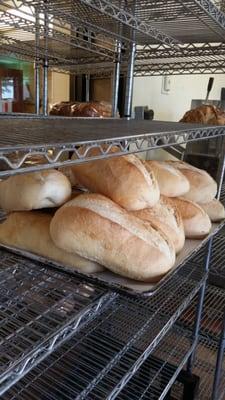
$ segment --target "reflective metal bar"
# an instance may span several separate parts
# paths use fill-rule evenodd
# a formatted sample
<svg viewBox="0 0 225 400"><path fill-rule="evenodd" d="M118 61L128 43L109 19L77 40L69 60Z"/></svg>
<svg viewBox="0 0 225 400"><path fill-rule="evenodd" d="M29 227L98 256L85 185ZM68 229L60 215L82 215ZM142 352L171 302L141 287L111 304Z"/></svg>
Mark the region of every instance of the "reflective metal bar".
<svg viewBox="0 0 225 400"><path fill-rule="evenodd" d="M44 15L44 30L45 50L45 57L43 61L43 114L46 115L48 114L48 31L49 25L48 12L49 11L45 10Z"/></svg>
<svg viewBox="0 0 225 400"><path fill-rule="evenodd" d="M118 104L119 84L120 75L121 57L121 45L122 47L121 41L117 41L116 43L115 58L115 64L113 78L112 97L112 117L116 117Z"/></svg>
<svg viewBox="0 0 225 400"><path fill-rule="evenodd" d="M124 116L127 117L131 117L132 111L132 105L133 89L134 69L135 62L136 44L135 42L132 42L131 46L130 55L128 66L126 84L125 103L124 112Z"/></svg>
<svg viewBox="0 0 225 400"><path fill-rule="evenodd" d="M40 110L40 74L39 55L40 33L40 28L39 11L38 7L36 7L35 12L35 49L36 53L35 62L35 113L38 114L39 114Z"/></svg>

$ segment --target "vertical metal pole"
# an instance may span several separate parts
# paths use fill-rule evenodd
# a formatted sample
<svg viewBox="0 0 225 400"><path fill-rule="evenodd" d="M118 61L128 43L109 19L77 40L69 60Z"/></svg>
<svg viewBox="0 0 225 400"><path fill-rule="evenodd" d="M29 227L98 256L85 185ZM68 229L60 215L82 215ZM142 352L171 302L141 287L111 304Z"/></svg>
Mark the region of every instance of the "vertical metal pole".
<svg viewBox="0 0 225 400"><path fill-rule="evenodd" d="M113 80L112 85L113 83L112 92L112 117L116 117L118 105L119 84L120 75L121 57L121 49L122 45L120 40L117 40L116 42L115 57L115 64L114 69Z"/></svg>
<svg viewBox="0 0 225 400"><path fill-rule="evenodd" d="M35 66L35 113L38 114L39 114L40 110L40 74L39 55L40 33L40 28L39 11L38 6L35 10L35 22L36 26L35 35L35 53L36 51L35 63L34 68Z"/></svg>
<svg viewBox="0 0 225 400"><path fill-rule="evenodd" d="M45 57L43 61L43 114L46 115L48 114L48 27L49 29L48 12L47 7L45 4L44 19L44 30L45 50Z"/></svg>
<svg viewBox="0 0 225 400"><path fill-rule="evenodd" d="M225 345L225 313L224 311L223 324L223 325L220 337L218 350L217 354L217 358L215 372L213 386L212 396L212 400L218 400L219 398L219 388L220 384L221 376L223 361Z"/></svg>
<svg viewBox="0 0 225 400"><path fill-rule="evenodd" d="M85 101L88 102L90 101L90 74L86 74L85 77ZM91 33L92 32L88 31L88 38L87 38L89 43L91 43Z"/></svg>
<svg viewBox="0 0 225 400"><path fill-rule="evenodd" d="M134 40L131 45L130 54L127 72L126 85L125 99L124 116L130 118L132 113L132 107L133 87L133 82L134 68L135 62L136 44Z"/></svg>
<svg viewBox="0 0 225 400"><path fill-rule="evenodd" d="M224 177L225 167L225 138L223 135L221 142L221 150L219 160L219 162L217 174L217 181L218 187L217 196L218 200L220 198L223 181Z"/></svg>
<svg viewBox="0 0 225 400"><path fill-rule="evenodd" d="M202 314L203 305L207 282L205 281L199 293L198 299L197 310L196 308L195 322L193 332L193 337L194 345L193 349L194 349L191 355L188 360L187 365L187 372L191 374L192 369L195 358L196 349L198 341L199 336L199 332ZM209 267L211 254L212 244L213 239L211 238L207 246L206 255L205 262L204 260L205 266L205 272L209 272Z"/></svg>
<svg viewBox="0 0 225 400"><path fill-rule="evenodd" d="M90 74L86 74L85 77L85 101L88 102L90 101Z"/></svg>

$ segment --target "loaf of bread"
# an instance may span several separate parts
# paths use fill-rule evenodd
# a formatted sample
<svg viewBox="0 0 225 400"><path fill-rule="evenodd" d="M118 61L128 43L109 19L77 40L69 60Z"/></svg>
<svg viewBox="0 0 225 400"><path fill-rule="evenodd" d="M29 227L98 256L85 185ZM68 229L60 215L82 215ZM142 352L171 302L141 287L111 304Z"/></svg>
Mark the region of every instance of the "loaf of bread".
<svg viewBox="0 0 225 400"><path fill-rule="evenodd" d="M68 179L71 185L71 187L75 187L79 186L79 183L75 176L75 174L73 172L73 168L70 166L63 166L65 167L61 167L57 170L59 171L65 175Z"/></svg>
<svg viewBox="0 0 225 400"><path fill-rule="evenodd" d="M69 252L73 252L103 265L112 271L123 276L140 281L146 281L150 282L159 280L162 276L170 270L174 263L175 259L175 253L173 245L170 242L163 234L152 228L149 223L144 222L128 213L119 206L106 197L99 194L83 194L70 201L60 208L55 214L50 225L50 234L57 247Z"/></svg>
<svg viewBox="0 0 225 400"><path fill-rule="evenodd" d="M176 197L181 196L188 192L190 188L189 180L176 168L171 165L165 161L148 160L150 161L146 161L146 170L150 169L154 174L158 183L161 194L168 197Z"/></svg>
<svg viewBox="0 0 225 400"><path fill-rule="evenodd" d="M225 220L225 209L222 203L216 199L213 199L211 202L203 204L199 204L203 210L207 213L209 217L212 222L218 222L223 220L224 218Z"/></svg>
<svg viewBox="0 0 225 400"><path fill-rule="evenodd" d="M189 180L190 188L188 192L182 196L187 199L197 203L207 203L211 201L215 198L217 191L217 184L213 178L205 171L192 166L191 165L181 161L168 161L169 164L176 168Z"/></svg>
<svg viewBox="0 0 225 400"><path fill-rule="evenodd" d="M172 242L177 253L183 248L185 240L184 228L182 219L177 207L169 202L166 197L161 196L160 201L153 207L131 212L136 216L145 221L147 221L157 230L161 230Z"/></svg>
<svg viewBox="0 0 225 400"><path fill-rule="evenodd" d="M63 102L55 103L52 107L50 111L50 115L61 116L74 117L78 117L107 118L111 117L112 113L112 107L111 103L104 101L92 101L90 102Z"/></svg>
<svg viewBox="0 0 225 400"><path fill-rule="evenodd" d="M29 173L22 175L16 175L0 182L0 206L3 210L8 211L31 210L52 207L58 207L70 199L71 193L71 186L67 177L59 171L53 170L44 171Z"/></svg>
<svg viewBox="0 0 225 400"><path fill-rule="evenodd" d="M157 202L159 200L160 194L158 185L153 173L150 174L146 169L142 162L134 154L125 156L93 161L73 166L71 168L78 182L83 186L87 188L90 192L102 194L112 199L114 202L128 210L136 210L154 206ZM99 149L95 148L88 152L88 156L95 156L99 155ZM117 152L116 148L112 148L110 152Z"/></svg>
<svg viewBox="0 0 225 400"><path fill-rule="evenodd" d="M17 212L11 213L5 221L0 224L0 243L9 246L24 250L42 256L59 263L86 273L92 273L100 271L104 269L102 266L94 262L84 258L74 253L73 254L57 248L50 236L49 227L53 215L37 211L25 211L23 212Z"/></svg>
<svg viewBox="0 0 225 400"><path fill-rule="evenodd" d="M189 239L201 239L208 235L210 231L211 227L211 222L206 212L197 204L189 200L182 198L171 198L167 200L175 205L178 209L181 215L184 225L185 237Z"/></svg>
<svg viewBox="0 0 225 400"><path fill-rule="evenodd" d="M180 121L180 122L191 123L198 123L210 125L225 125L225 115L224 111L217 107L212 105L202 105L194 109L187 111L183 117Z"/></svg>

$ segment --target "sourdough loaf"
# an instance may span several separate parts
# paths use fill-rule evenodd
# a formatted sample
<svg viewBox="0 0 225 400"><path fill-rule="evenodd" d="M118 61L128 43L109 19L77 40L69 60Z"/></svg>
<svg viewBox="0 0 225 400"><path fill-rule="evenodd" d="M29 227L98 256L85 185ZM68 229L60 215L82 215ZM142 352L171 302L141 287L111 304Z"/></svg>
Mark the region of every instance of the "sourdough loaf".
<svg viewBox="0 0 225 400"><path fill-rule="evenodd" d="M11 176L11 177L0 182L0 207L6 211L31 210L52 207L58 207L70 199L71 193L71 186L67 177L59 171L53 170L44 171L29 173L22 175Z"/></svg>
<svg viewBox="0 0 225 400"><path fill-rule="evenodd" d="M198 123L210 125L225 125L225 114L223 110L215 106L211 105L204 105L204 104L191 110L187 111L183 117L180 121L180 122L191 123Z"/></svg>
<svg viewBox="0 0 225 400"><path fill-rule="evenodd" d="M160 192L163 195L169 197L174 197L181 196L188 192L190 188L189 180L176 168L171 165L165 161L150 160L145 162L146 168L148 171L150 167L150 169L154 174L159 186Z"/></svg>
<svg viewBox="0 0 225 400"><path fill-rule="evenodd" d="M161 230L172 242L177 253L183 248L185 240L184 229L182 219L177 207L169 202L166 197L161 196L160 201L153 207L131 212L132 214L138 217L143 220L151 223L152 227L157 230Z"/></svg>
<svg viewBox="0 0 225 400"><path fill-rule="evenodd" d="M84 258L74 253L70 253L58 248L51 239L49 229L52 216L51 214L36 211L25 211L23 212L17 212L11 213L5 221L0 224L0 243L9 246L28 251L47 258L62 264L87 273L92 273L100 271L104 269L102 266L94 262Z"/></svg>
<svg viewBox="0 0 225 400"><path fill-rule="evenodd" d="M192 166L191 165L181 161L168 161L169 164L176 168L189 180L190 188L188 192L182 196L187 199L193 201L197 203L207 203L211 201L215 198L217 191L217 185L213 178L205 171Z"/></svg>
<svg viewBox="0 0 225 400"><path fill-rule="evenodd" d="M135 210L153 206L156 204L160 196L158 185L153 173L149 174L142 162L134 154L125 156L93 161L73 166L71 168L75 177L81 185L85 187L91 192L103 194L111 199L116 203L128 210ZM97 147L88 151L88 156L99 156L99 150ZM117 152L117 148L112 148L110 152ZM81 151L85 151L84 147Z"/></svg>
<svg viewBox="0 0 225 400"><path fill-rule="evenodd" d="M99 194L83 194L68 202L58 210L51 221L50 230L51 236L56 245L63 250L70 252L74 252L84 257L100 263L112 271L126 277L141 281L156 281L172 268L175 260L175 252L173 246L168 239L156 230L151 228L150 224L142 221L138 218L129 214L123 209L109 199Z"/></svg>
<svg viewBox="0 0 225 400"><path fill-rule="evenodd" d="M178 209L181 215L184 225L185 237L191 239L201 239L208 235L210 231L211 227L211 223L209 218L205 211L197 204L189 200L182 198L171 198L167 200L175 205Z"/></svg>

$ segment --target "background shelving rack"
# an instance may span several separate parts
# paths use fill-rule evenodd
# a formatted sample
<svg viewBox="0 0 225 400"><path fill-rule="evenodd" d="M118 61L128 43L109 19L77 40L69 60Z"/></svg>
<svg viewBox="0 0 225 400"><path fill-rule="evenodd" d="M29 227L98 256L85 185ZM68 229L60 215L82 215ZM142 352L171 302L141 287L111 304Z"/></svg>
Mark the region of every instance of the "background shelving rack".
<svg viewBox="0 0 225 400"><path fill-rule="evenodd" d="M0 312L6 327L1 334L1 372L0 385L3 399L28 399L51 398L53 392L56 397L68 399L73 397L89 399L114 398L129 399L140 386L142 399L151 394L153 399L164 398L177 377L184 383L185 390L189 390L186 378L181 376L181 370L187 361L191 372L193 354L197 344L199 323L205 289L211 244L210 238L205 260L201 259L201 266L192 260L184 264L162 287L151 299L131 298L96 287L80 275L72 276L2 250L0 255L2 267L1 272L5 285L1 292L2 299ZM125 115L130 116L131 108L133 76L175 73L224 72L224 44L225 18L222 1L213 3L208 0L185 0L160 2L152 0L131 1L83 0L75 1L52 0L46 1L24 0L0 1L0 53L9 55L35 62L36 90L36 111L39 112L40 78L40 68L43 68L43 114L47 114L47 68L73 73L84 73L103 76L114 73L113 103L115 112L118 98L118 80L121 72L127 75ZM76 147L85 142L91 148L97 145L101 150L101 157L108 157L111 144L120 146L117 155L127 154L131 151L129 145L135 143L135 151L163 147L178 143L215 137L225 133L223 127L205 127L163 123L145 123L130 121L101 121L101 128L96 121L79 121L52 118L10 115L10 127L17 136L17 144L7 132L7 115L0 118L1 128L0 159L4 164L0 176L23 172L24 161L32 154L43 154L46 160L44 168L61 164L59 160L61 154L69 149L77 151L79 162L84 161ZM175 323L195 297L198 294L194 328L189 330ZM52 137L47 128L48 124L54 126L55 132ZM26 126L26 135L22 135L21 125ZM87 137L91 123L93 136ZM62 141L60 134L63 127L65 135ZM146 369L151 371L148 383ZM175 342L180 351L174 351ZM53 150L52 156L47 153L49 149ZM43 168L35 165L34 169Z"/></svg>

